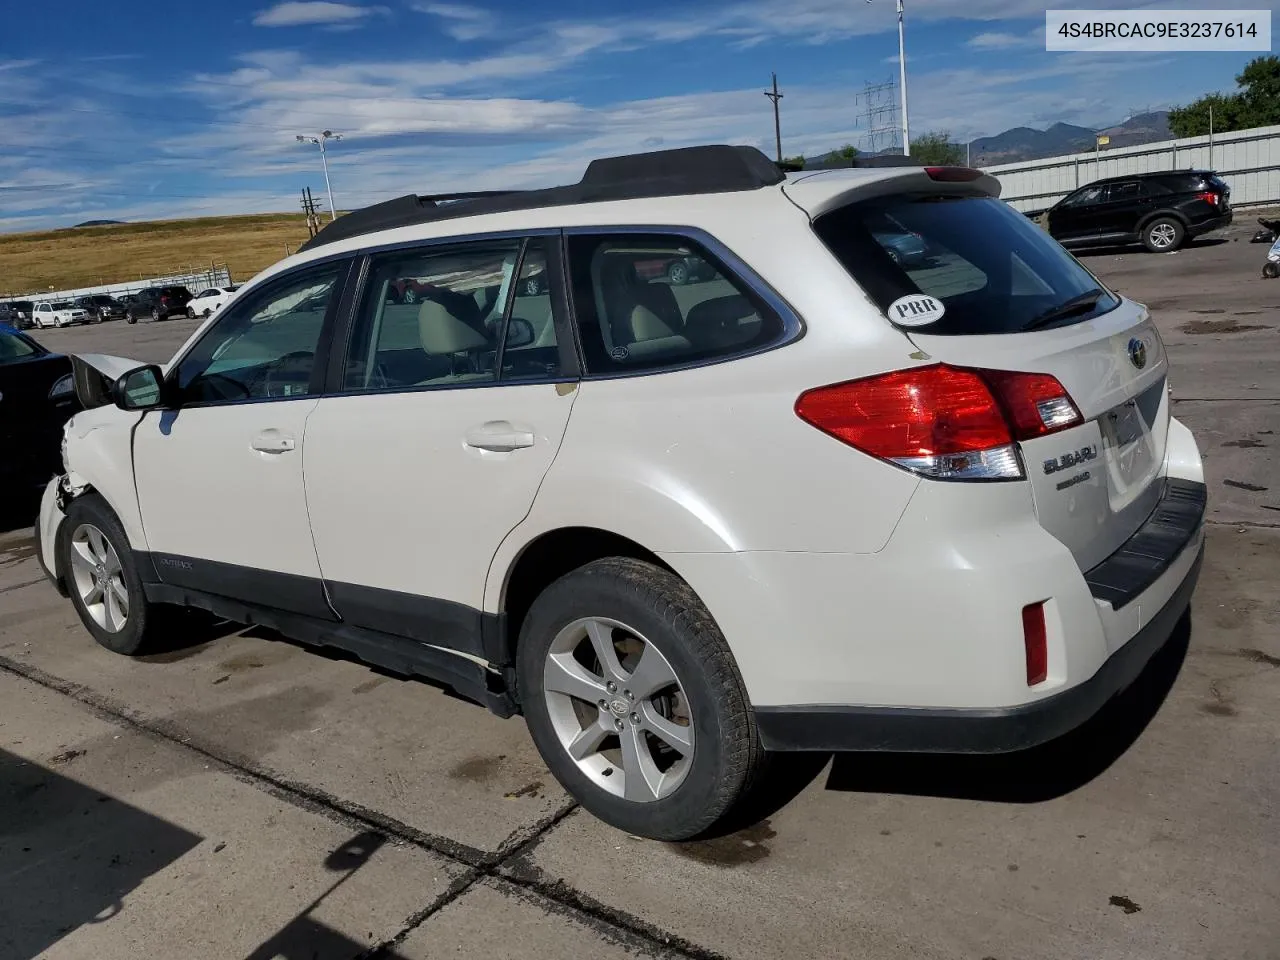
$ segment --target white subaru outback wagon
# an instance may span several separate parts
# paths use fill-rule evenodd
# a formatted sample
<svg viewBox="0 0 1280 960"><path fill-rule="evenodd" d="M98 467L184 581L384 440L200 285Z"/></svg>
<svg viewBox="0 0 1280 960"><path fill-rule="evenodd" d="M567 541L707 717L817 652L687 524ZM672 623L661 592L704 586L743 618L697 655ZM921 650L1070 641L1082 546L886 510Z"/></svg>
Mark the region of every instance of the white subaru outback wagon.
<svg viewBox="0 0 1280 960"><path fill-rule="evenodd" d="M48 484L38 524L41 560L98 643L126 655L173 637L175 608L192 607L346 650L387 669L434 678L502 715L522 714L549 769L590 812L631 833L673 840L708 832L750 789L772 752L846 750L1010 752L1075 728L1140 673L1185 612L1202 562L1205 491L1200 455L1191 433L1170 415L1166 353L1145 308L1113 293L1053 240L998 198L997 181L971 168L869 167L787 175L754 148L712 146L597 160L574 186L501 194L400 198L346 215L252 282L161 367L91 356L108 401L78 414L65 430L65 473ZM671 263L700 264L687 283L673 283Z"/></svg>

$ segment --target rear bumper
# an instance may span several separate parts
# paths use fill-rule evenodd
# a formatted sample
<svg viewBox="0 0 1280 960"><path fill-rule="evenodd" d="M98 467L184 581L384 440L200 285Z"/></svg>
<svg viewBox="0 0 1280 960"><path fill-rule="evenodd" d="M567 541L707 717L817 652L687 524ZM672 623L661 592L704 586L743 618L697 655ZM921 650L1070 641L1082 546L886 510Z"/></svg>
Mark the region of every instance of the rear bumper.
<svg viewBox="0 0 1280 960"><path fill-rule="evenodd" d="M1229 226L1233 221L1233 212L1229 210L1224 214L1189 226L1187 232L1189 236L1199 236Z"/></svg>
<svg viewBox="0 0 1280 960"><path fill-rule="evenodd" d="M1004 753L1029 748L1063 735L1088 720L1112 697L1132 683L1166 644L1189 605L1203 561L1203 537L1196 538L1190 569L1167 603L1087 681L1045 699L1014 707L990 709L927 709L826 706L755 708L757 727L764 748L777 751L877 751L959 753Z"/></svg>

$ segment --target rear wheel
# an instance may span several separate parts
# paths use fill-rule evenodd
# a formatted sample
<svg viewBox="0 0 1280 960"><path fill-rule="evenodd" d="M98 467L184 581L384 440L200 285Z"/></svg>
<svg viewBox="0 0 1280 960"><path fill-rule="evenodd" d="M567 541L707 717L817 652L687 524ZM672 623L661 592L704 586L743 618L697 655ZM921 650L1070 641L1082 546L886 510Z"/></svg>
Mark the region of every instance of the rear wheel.
<svg viewBox="0 0 1280 960"><path fill-rule="evenodd" d="M188 319L195 319L196 315L195 311L192 307L187 307L185 312Z"/></svg>
<svg viewBox="0 0 1280 960"><path fill-rule="evenodd" d="M71 600L84 625L99 644L114 652L126 655L139 655L156 646L156 634L164 629L165 613L176 612L147 602L134 556L119 520L103 500L95 495L88 495L71 502L59 536L61 563Z"/></svg>
<svg viewBox="0 0 1280 960"><path fill-rule="evenodd" d="M1180 221L1170 217L1160 217L1145 226L1143 233L1143 243L1150 252L1170 252L1179 248L1185 238L1185 229Z"/></svg>
<svg viewBox="0 0 1280 960"><path fill-rule="evenodd" d="M521 629L517 661L518 692L533 740L552 773L592 814L624 831L660 840L684 840L706 832L725 816L745 793L763 756L742 681L727 645L713 619L689 586L667 570L629 558L610 558L591 563L554 582L534 602Z"/></svg>
<svg viewBox="0 0 1280 960"><path fill-rule="evenodd" d="M158 321L162 318L162 314L158 308L152 308L150 315L152 321L154 322Z"/></svg>
<svg viewBox="0 0 1280 960"><path fill-rule="evenodd" d="M136 316L131 309L126 315L125 319L128 324L135 324L137 320Z"/></svg>
<svg viewBox="0 0 1280 960"><path fill-rule="evenodd" d="M1280 264L1270 261L1264 264L1261 275L1265 278L1272 279L1280 276Z"/></svg>
<svg viewBox="0 0 1280 960"><path fill-rule="evenodd" d="M528 296L538 296L542 291L542 281L541 277L531 277L524 281L524 293Z"/></svg>
<svg viewBox="0 0 1280 960"><path fill-rule="evenodd" d="M410 287L405 289L402 298L402 302L406 304L416 304L419 300L419 295L415 290Z"/></svg>
<svg viewBox="0 0 1280 960"><path fill-rule="evenodd" d="M668 278L673 285L683 285L689 282L690 276L690 272L687 264L682 261L677 260L670 264L667 271Z"/></svg>

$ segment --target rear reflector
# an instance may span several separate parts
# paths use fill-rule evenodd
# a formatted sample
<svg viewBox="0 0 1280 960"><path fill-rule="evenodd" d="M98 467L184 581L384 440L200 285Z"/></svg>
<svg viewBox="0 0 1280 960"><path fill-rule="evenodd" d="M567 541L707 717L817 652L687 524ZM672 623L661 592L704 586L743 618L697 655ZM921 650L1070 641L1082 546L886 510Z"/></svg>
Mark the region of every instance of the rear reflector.
<svg viewBox="0 0 1280 960"><path fill-rule="evenodd" d="M1027 685L1032 687L1047 680L1048 662L1044 602L1024 606L1022 610Z"/></svg>
<svg viewBox="0 0 1280 960"><path fill-rule="evenodd" d="M961 369L938 363L810 390L799 396L794 409L802 420L855 448L929 478L956 480L993 480L1020 479L1025 476L1013 442L1047 434L1081 423L1081 415L1059 382L1048 374Z"/></svg>
<svg viewBox="0 0 1280 960"><path fill-rule="evenodd" d="M983 175L981 171L973 168L953 166L930 166L924 168L927 175L932 179L939 182L966 182L978 179Z"/></svg>

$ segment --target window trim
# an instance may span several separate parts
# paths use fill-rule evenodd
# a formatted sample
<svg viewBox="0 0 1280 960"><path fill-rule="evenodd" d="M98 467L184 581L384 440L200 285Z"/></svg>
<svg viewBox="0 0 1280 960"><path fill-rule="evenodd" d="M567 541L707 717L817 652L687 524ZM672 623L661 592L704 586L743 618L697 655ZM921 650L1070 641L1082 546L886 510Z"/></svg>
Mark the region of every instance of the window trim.
<svg viewBox="0 0 1280 960"><path fill-rule="evenodd" d="M713 255L731 273L732 277L762 299L782 321L782 331L778 336L760 346L703 359L653 368L592 373L587 367L578 337L580 327L573 298L568 298L573 320L574 339L578 349L583 381L595 381L665 375L731 362L773 351L803 338L807 328L800 314L750 266L726 245L702 228L690 226L633 224L575 226L564 229L564 284L569 290L567 244L570 236L596 235L602 238L612 235L643 235L667 237L697 244Z"/></svg>
<svg viewBox="0 0 1280 960"><path fill-rule="evenodd" d="M248 297L239 298L232 310L220 313L212 324L169 362L162 386L162 396L167 397L160 409L172 411L276 402L286 402L311 398L317 399L324 394L336 321L342 304L351 285L351 275L355 261L348 253L340 256L311 261L270 277L250 289ZM335 289L328 302L317 343L307 394L282 397L255 397L183 403L172 403L172 398L177 389L177 376L182 363L198 346L215 333L222 321L251 304L261 294L269 295L278 288L293 283L309 274L336 267Z"/></svg>
<svg viewBox="0 0 1280 960"><path fill-rule="evenodd" d="M581 378L581 361L566 302L562 228L554 227L454 235L405 241L361 248L355 255L360 263L350 286L351 294L335 331L323 395L334 397L376 396L449 390L469 390L546 384L577 383ZM502 379L500 368L493 380L478 382L411 385L388 389L352 389L345 386L345 367L353 346L353 337L371 277L373 259L386 254L509 240L521 240L516 270L522 269L529 242L545 238L550 295L561 369L557 377ZM513 283L512 294L505 309L498 342L501 349L505 344L509 319L513 315L517 298Z"/></svg>

